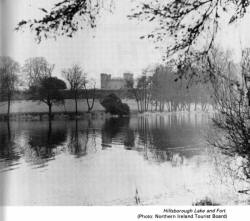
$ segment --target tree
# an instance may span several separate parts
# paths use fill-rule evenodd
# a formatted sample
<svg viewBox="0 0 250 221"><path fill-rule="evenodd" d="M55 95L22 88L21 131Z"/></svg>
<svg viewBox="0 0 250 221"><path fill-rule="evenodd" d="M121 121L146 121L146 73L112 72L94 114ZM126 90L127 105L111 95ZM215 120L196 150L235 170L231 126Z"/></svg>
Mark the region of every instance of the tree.
<svg viewBox="0 0 250 221"><path fill-rule="evenodd" d="M11 58L10 57L6 57L2 56L4 57L0 57L0 95L4 98L2 99L7 99L8 106L7 111L7 116L9 120L10 110L10 105L13 95L17 88L19 81L18 75L19 69L19 64Z"/></svg>
<svg viewBox="0 0 250 221"><path fill-rule="evenodd" d="M52 115L52 105L55 104L59 104L64 102L64 99L62 94L61 91L62 90L66 89L66 85L65 82L55 77L44 77L40 82L39 86L36 86L32 88L32 91L34 95L34 99L39 99L39 100L47 105L48 105L49 111L49 120L51 121L53 116Z"/></svg>
<svg viewBox="0 0 250 221"><path fill-rule="evenodd" d="M51 77L53 69L54 69L54 65L49 64L45 58L43 57L33 57L35 58L30 58L26 60L24 65L23 68L23 72L27 81L29 89L30 88L33 86L35 86L39 85L40 81L46 77Z"/></svg>
<svg viewBox="0 0 250 221"><path fill-rule="evenodd" d="M223 25L228 23L231 24L243 17L246 13L250 3L249 0L232 1L232 0L201 0L185 1L179 0L161 1L147 0L145 1L139 1L137 6L129 17L132 18L136 18L144 21L153 22L157 25L154 31L142 37L152 39L156 42L163 43L163 45L158 45L158 47L164 47L166 52L164 59L170 58L172 55L176 55L177 59L177 65L192 64L193 60L199 60L208 55L210 50L214 45L217 33L219 28L223 27Z"/></svg>
<svg viewBox="0 0 250 221"><path fill-rule="evenodd" d="M88 111L86 112L90 113L92 110L94 106L96 95L96 91L95 84L96 84L94 79L90 79L89 81L88 79L84 85L84 95L87 102L88 107Z"/></svg>
<svg viewBox="0 0 250 221"><path fill-rule="evenodd" d="M78 112L78 102L79 90L80 90L86 87L86 75L83 71L80 66L76 65L71 66L73 67L63 70L63 75L64 77L67 81L69 83L70 89L74 94L75 106L75 113L77 116Z"/></svg>
<svg viewBox="0 0 250 221"><path fill-rule="evenodd" d="M88 26L92 28L96 27L96 21L99 15L103 10L112 12L114 4L113 0L61 0L53 6L51 10L47 10L43 8L39 8L45 15L40 19L23 20L18 23L16 30L20 30L24 27L28 27L35 32L36 38L39 43L43 39L41 38L55 37L58 35L64 35L68 37L72 37L75 32Z"/></svg>
<svg viewBox="0 0 250 221"><path fill-rule="evenodd" d="M213 93L214 108L216 112L213 118L213 122L215 126L213 129L212 136L209 137L208 142L218 150L220 150L225 154L238 158L239 162L237 162L237 168L233 168L233 170L240 179L245 178L248 182L250 178L250 148L250 137L248 121L250 115L247 97L244 88L244 82L241 84L241 72L246 70L247 66L242 66L239 70L231 61L229 54L217 51L213 60L211 63L207 63L208 67L207 70L215 72L216 77L211 82ZM248 62L242 60L241 65L247 65Z"/></svg>
<svg viewBox="0 0 250 221"><path fill-rule="evenodd" d="M121 116L125 115L129 115L130 110L128 105L126 103L122 103L121 99L114 94L110 94L103 98L102 102L101 100L101 105L105 108L106 112L107 112L113 115L117 115Z"/></svg>
<svg viewBox="0 0 250 221"><path fill-rule="evenodd" d="M201 56L206 56L208 52L214 44L218 29L225 23L233 23L243 17L246 13L250 3L250 0L241 0L237 1L227 0L195 0L191 1L175 0L164 1L162 0L148 0L144 1L138 1L138 5L128 17L133 18L138 18L144 21L155 22L159 25L154 32L142 37L152 38L157 42L164 42L164 48L166 44L166 56L163 57L167 59L170 55L177 54L178 58L178 63L182 64L183 62L201 58ZM39 9L46 14L39 19L23 20L18 23L16 30L27 27L34 31L39 43L42 38L53 37L60 35L65 35L71 38L74 33L85 26L96 27L96 20L103 10L112 11L114 4L113 0L103 1L105 0L62 0L57 3L49 10L42 8Z"/></svg>
<svg viewBox="0 0 250 221"><path fill-rule="evenodd" d="M152 70L149 66L148 68L144 69L141 77L138 78L137 81L136 85L133 89L132 87L132 92L137 103L137 105L138 111L142 113L143 112L148 111L149 106L152 96L151 97L152 87L152 76L150 76Z"/></svg>
<svg viewBox="0 0 250 221"><path fill-rule="evenodd" d="M173 81L173 73L170 67L161 65L159 65L154 69L154 73L152 77L152 100L156 101L155 102L155 109L156 111L159 105L159 111L164 111L164 106L166 101L169 100L172 94L171 88L174 88L176 82ZM174 92L177 93L178 89Z"/></svg>
<svg viewBox="0 0 250 221"><path fill-rule="evenodd" d="M213 146L218 148L224 152L222 153L232 156L236 156L241 157L242 163L238 169L237 173L240 173L242 171L246 179L250 179L250 141L250 137L248 121L250 117L247 97L245 95L243 89L238 85L237 87L232 79L219 79L214 85L215 90L214 97L216 104L216 109L219 114L214 117L213 121L216 127L223 131L220 133L214 134L212 138L209 139L209 143ZM220 136L222 132L223 136Z"/></svg>

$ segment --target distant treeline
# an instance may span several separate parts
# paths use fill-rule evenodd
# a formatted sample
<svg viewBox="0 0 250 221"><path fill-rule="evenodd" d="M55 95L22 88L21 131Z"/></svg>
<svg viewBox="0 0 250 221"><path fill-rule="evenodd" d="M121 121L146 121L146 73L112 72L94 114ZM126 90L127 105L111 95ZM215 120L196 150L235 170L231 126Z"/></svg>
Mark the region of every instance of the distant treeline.
<svg viewBox="0 0 250 221"><path fill-rule="evenodd" d="M182 91L172 91L171 94L169 90L165 96L166 102L169 101L169 102L174 101L181 101L185 100L188 103L211 103L211 100L210 95L207 90L200 86L198 86L194 89L190 90L186 90L185 93L179 93ZM114 94L118 96L119 98L124 99L135 99L134 94L134 89L118 89L114 90L100 89L95 89L95 92L91 93L92 89L88 89L90 96L95 96L96 99L101 99L110 94ZM15 91L12 100L34 100L34 95L28 90L22 90L18 91ZM64 99L74 99L74 91L70 90L71 89L67 89L65 90L61 90ZM79 99L86 99L86 94L84 90L79 90ZM7 97L1 96L0 97L0 102L7 101ZM39 100L39 98L36 99Z"/></svg>

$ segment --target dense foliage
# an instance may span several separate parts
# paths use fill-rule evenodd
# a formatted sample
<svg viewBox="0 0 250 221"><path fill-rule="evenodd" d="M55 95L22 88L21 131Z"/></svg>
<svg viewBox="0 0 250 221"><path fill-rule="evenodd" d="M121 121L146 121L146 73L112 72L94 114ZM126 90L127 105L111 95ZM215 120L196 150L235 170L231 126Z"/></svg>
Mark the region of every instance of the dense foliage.
<svg viewBox="0 0 250 221"><path fill-rule="evenodd" d="M128 105L124 103L122 103L121 99L114 94L109 94L108 96L104 97L102 101L101 100L101 104L105 109L105 111L113 115L117 115L121 116L125 115L129 115L130 110Z"/></svg>
<svg viewBox="0 0 250 221"><path fill-rule="evenodd" d="M55 104L59 104L64 102L64 99L62 95L61 90L62 90L66 89L66 85L65 82L55 77L45 77L45 78L41 80L39 85L37 86L33 86L31 89L32 94L34 99L37 99L49 106L49 118L52 119L52 105Z"/></svg>

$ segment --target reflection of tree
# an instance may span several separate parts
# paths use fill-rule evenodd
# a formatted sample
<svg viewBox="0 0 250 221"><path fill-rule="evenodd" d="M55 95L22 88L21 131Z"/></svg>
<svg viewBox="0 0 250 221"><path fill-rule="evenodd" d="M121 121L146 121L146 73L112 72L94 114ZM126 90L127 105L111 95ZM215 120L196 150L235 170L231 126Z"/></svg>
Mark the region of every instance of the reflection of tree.
<svg viewBox="0 0 250 221"><path fill-rule="evenodd" d="M6 121L6 125L1 125L0 136L0 158L4 160L10 165L15 161L16 161L20 158L20 154L18 152L15 147L16 147L14 140L13 142L14 138L12 136L10 122L8 121Z"/></svg>
<svg viewBox="0 0 250 221"><path fill-rule="evenodd" d="M32 162L40 164L52 157L55 156L56 152L55 149L64 142L65 142L66 138L66 130L63 128L59 127L53 128L52 122L48 120L48 125L47 129L41 128L33 128L33 129L29 131L29 142L28 140L30 155L29 153L29 157Z"/></svg>
<svg viewBox="0 0 250 221"><path fill-rule="evenodd" d="M8 119L7 123L8 133L8 139L10 142L11 138L11 134L10 121Z"/></svg>
<svg viewBox="0 0 250 221"><path fill-rule="evenodd" d="M132 147L134 147L134 141L135 139L134 132L133 130L129 128L129 118L124 118L120 117L122 118L114 118L106 119L104 125L102 129L102 145L103 149L104 149L111 146L113 140L115 139L119 144L123 143L125 147L129 149Z"/></svg>
<svg viewBox="0 0 250 221"><path fill-rule="evenodd" d="M96 131L92 125L92 121L89 119L88 119L86 127L83 128L83 130L79 130L79 124L77 118L75 121L75 126L73 130L72 128L70 135L70 139L68 143L68 147L71 153L78 157L80 157L86 155L89 147L92 146L90 147L96 148L96 144L95 140L96 136L95 137Z"/></svg>
<svg viewBox="0 0 250 221"><path fill-rule="evenodd" d="M166 119L162 116L158 116L150 118L146 117L142 117L138 119L138 124L139 144L143 146L144 150L144 157L147 159L152 158L160 162L165 161L171 161L175 167L175 165L183 164L183 157L191 157L195 153L184 148L186 147L195 145L193 141L197 141L199 135L196 134L197 130L191 127L190 122L184 123L182 119L178 119L175 115L171 116ZM183 122L176 122L180 120Z"/></svg>
<svg viewBox="0 0 250 221"><path fill-rule="evenodd" d="M70 140L68 144L68 148L69 148L71 153L75 154L79 153L81 148L79 142L79 136L78 125L78 121L76 118L75 123L75 128L72 132L70 136ZM86 150L85 151L86 153Z"/></svg>
<svg viewBox="0 0 250 221"><path fill-rule="evenodd" d="M128 128L127 127L127 132L124 138L124 146L128 149L130 149L134 147L135 145L135 138L134 131Z"/></svg>

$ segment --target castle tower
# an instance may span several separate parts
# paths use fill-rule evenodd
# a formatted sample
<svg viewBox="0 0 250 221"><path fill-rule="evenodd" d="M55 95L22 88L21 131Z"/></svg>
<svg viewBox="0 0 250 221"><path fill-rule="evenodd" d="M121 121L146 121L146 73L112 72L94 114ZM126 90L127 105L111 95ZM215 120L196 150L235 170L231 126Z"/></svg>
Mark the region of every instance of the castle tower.
<svg viewBox="0 0 250 221"><path fill-rule="evenodd" d="M108 83L110 81L111 77L112 76L105 73L101 73L100 75L101 79L101 89L107 89Z"/></svg>
<svg viewBox="0 0 250 221"><path fill-rule="evenodd" d="M125 82L125 86L131 88L129 87L133 87L134 82L133 78L133 74L131 73L124 73L123 76L123 78Z"/></svg>
<svg viewBox="0 0 250 221"><path fill-rule="evenodd" d="M124 80L129 81L133 81L133 74L131 73L124 73L123 76Z"/></svg>

